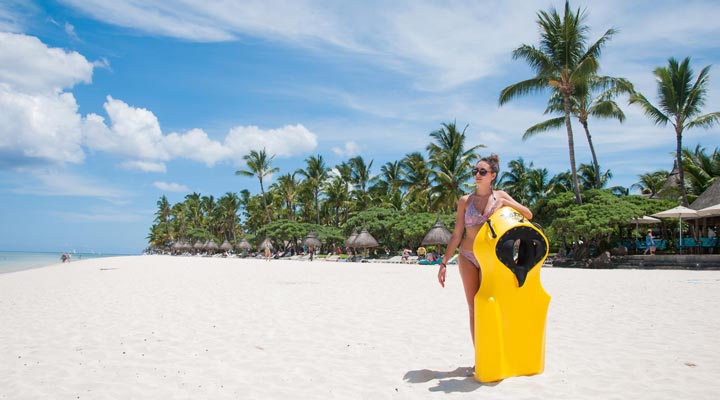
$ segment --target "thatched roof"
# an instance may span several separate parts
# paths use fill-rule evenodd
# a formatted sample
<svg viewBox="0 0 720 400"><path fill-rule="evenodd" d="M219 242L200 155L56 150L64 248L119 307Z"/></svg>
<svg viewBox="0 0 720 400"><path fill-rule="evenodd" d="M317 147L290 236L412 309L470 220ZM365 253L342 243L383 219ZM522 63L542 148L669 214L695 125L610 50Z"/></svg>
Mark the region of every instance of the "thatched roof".
<svg viewBox="0 0 720 400"><path fill-rule="evenodd" d="M197 240L193 246L193 248L197 249L201 249L205 246L204 245L200 240Z"/></svg>
<svg viewBox="0 0 720 400"><path fill-rule="evenodd" d="M714 183L701 194L689 207L693 209L698 210L712 206L720 203L720 179L716 179Z"/></svg>
<svg viewBox="0 0 720 400"><path fill-rule="evenodd" d="M355 242L356 237L357 239L358 234L356 230L353 230L352 234L351 235L345 242L345 247L355 248L356 247Z"/></svg>
<svg viewBox="0 0 720 400"><path fill-rule="evenodd" d="M354 247L367 248L378 247L379 245L378 241L366 230L368 229L363 228L356 238L353 243Z"/></svg>
<svg viewBox="0 0 720 400"><path fill-rule="evenodd" d="M252 247L250 243L248 242L246 238L242 238L241 240L236 246L237 249L246 250L250 250Z"/></svg>
<svg viewBox="0 0 720 400"><path fill-rule="evenodd" d="M422 241L422 245L437 245L441 244L444 245L448 244L452 235L450 231L447 229L438 216L435 223L425 235Z"/></svg>
<svg viewBox="0 0 720 400"><path fill-rule="evenodd" d="M205 249L212 250L216 250L219 248L217 244L214 240L210 239L205 243Z"/></svg>
<svg viewBox="0 0 720 400"><path fill-rule="evenodd" d="M221 244L220 248L221 250L226 251L232 250L232 245L228 242L230 241L226 240Z"/></svg>
<svg viewBox="0 0 720 400"><path fill-rule="evenodd" d="M308 247L316 248L321 246L321 242L320 241L315 235L313 232L309 232L306 238L304 239L303 244Z"/></svg>

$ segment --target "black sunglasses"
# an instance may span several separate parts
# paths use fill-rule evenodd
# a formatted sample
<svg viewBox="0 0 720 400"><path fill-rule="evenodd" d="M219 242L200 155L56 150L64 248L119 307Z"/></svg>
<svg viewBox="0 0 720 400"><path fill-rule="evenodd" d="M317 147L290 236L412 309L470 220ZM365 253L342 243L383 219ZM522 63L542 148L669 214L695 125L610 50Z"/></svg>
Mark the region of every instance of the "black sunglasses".
<svg viewBox="0 0 720 400"><path fill-rule="evenodd" d="M474 168L470 171L472 172L472 176L474 176L479 173L482 176L486 176L490 171L483 169Z"/></svg>

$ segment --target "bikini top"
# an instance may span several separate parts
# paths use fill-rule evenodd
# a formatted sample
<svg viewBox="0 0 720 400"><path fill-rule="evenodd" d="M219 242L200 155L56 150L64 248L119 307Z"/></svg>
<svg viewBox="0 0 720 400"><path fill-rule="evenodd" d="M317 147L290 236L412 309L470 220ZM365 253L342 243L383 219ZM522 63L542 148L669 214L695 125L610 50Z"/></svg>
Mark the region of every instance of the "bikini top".
<svg viewBox="0 0 720 400"><path fill-rule="evenodd" d="M473 196L475 196L475 193L471 194L467 204L464 219L466 227L481 225L485 223L490 215L494 209L494 204L496 199L493 192L491 192L491 198L487 201L493 201L490 204L489 210L487 214L482 214L476 209L474 205Z"/></svg>

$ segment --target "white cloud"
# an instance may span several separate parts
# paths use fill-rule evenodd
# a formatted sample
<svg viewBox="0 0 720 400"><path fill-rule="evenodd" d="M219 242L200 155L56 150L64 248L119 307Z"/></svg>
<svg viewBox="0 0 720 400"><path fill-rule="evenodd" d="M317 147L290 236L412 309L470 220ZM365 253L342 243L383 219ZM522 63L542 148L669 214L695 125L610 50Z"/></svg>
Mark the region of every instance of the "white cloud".
<svg viewBox="0 0 720 400"><path fill-rule="evenodd" d="M352 141L349 141L345 143L343 148L337 147L333 147L332 150L336 155L343 157L352 157L358 154L360 150L360 146L356 142Z"/></svg>
<svg viewBox="0 0 720 400"><path fill-rule="evenodd" d="M62 49L49 47L35 37L19 34L0 32L0 81L7 85L12 90L28 94L39 94L58 93L65 89L69 89L79 83L91 83L93 66L85 57L76 52L68 52Z"/></svg>
<svg viewBox="0 0 720 400"><path fill-rule="evenodd" d="M81 147L81 140L80 119L77 113L77 105L72 94L68 93L54 94L36 94L32 95L10 90L9 86L0 82L0 142L0 154L20 154L24 157L31 159L43 159L58 162L81 163L84 159L84 154Z"/></svg>
<svg viewBox="0 0 720 400"><path fill-rule="evenodd" d="M201 129L192 129L184 133L172 132L164 136L156 116L149 110L131 106L122 101L108 96L104 107L108 114L110 120L108 125L102 116L90 114L85 118L84 131L85 143L89 148L130 157L143 162L159 164L159 162L179 158L202 162L209 166L225 161L241 165L243 156L253 150L266 149L268 153L281 157L289 157L309 152L317 148L317 136L302 125L289 125L275 129L262 129L256 126L238 126L231 129L222 142L212 139Z"/></svg>
<svg viewBox="0 0 720 400"><path fill-rule="evenodd" d="M299 124L295 125L287 125L277 129L262 129L256 126L240 126L232 128L225 139L225 145L232 150L232 157L236 158L241 158L252 150L262 150L264 147L269 154L274 154L280 157L288 157L301 154L305 154L314 150L317 146L317 136L302 125Z"/></svg>
<svg viewBox="0 0 720 400"><path fill-rule="evenodd" d="M229 41L245 35L285 41L323 51L321 44L369 57L370 62L404 72L415 79L418 87L433 90L443 90L503 72L505 66L512 62L510 51L522 43L533 44L537 42L536 13L552 6L561 11L562 2L529 3L525 0L511 0L500 2L457 1L443 2L413 0L348 2L331 3L321 0L291 1L272 0L210 2L199 0L149 0L145 1L63 0L68 4L102 21L150 33L198 41ZM698 38L717 37L720 27L711 17L720 13L720 5L712 1L632 1L610 0L599 3L586 0L572 3L573 9L587 9L588 24L596 29L590 36L593 41L609 27L619 28L630 45L624 48L627 53L656 51L660 47L667 54L667 44L703 46Z"/></svg>
<svg viewBox="0 0 720 400"><path fill-rule="evenodd" d="M164 173L166 172L166 168L165 164L161 163L142 161L128 161L121 164L121 167L132 170L138 170L146 172L157 172Z"/></svg>
<svg viewBox="0 0 720 400"><path fill-rule="evenodd" d="M188 192L191 190L187 186L175 183L170 183L158 181L153 183L154 186L159 189L166 192Z"/></svg>
<svg viewBox="0 0 720 400"><path fill-rule="evenodd" d="M82 149L81 120L77 112L78 106L73 95L63 91L81 82L90 82L93 67L84 57L77 53L48 47L36 38L24 35L0 32L0 125L0 153L14 153L30 159L43 159L59 162L81 163L85 158Z"/></svg>
<svg viewBox="0 0 720 400"><path fill-rule="evenodd" d="M71 24L66 22L64 25L64 30L68 36L75 40L79 40L79 38L76 32L75 31L75 27Z"/></svg>

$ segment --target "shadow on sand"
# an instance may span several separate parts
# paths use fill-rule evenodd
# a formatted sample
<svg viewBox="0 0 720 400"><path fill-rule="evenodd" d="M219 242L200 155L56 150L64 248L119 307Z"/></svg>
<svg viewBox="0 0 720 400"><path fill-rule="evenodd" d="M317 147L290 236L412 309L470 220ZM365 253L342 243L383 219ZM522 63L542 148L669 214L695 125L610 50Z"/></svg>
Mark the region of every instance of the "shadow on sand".
<svg viewBox="0 0 720 400"><path fill-rule="evenodd" d="M495 386L500 382L486 383L481 383L475 380L472 367L459 367L452 371L435 371L426 369L410 371L404 375L404 380L410 383L423 383L437 380L437 385L427 389L432 392L443 392L447 393L460 392L472 392L484 386Z"/></svg>

